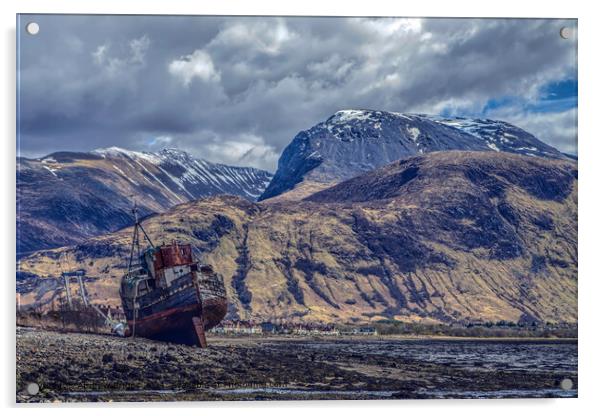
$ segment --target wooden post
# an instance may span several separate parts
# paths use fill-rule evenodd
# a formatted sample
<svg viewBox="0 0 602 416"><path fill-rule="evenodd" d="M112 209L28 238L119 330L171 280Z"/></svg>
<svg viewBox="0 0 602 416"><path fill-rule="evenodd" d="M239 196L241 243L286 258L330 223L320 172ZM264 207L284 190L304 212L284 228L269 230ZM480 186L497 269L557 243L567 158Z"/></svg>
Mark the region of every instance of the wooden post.
<svg viewBox="0 0 602 416"><path fill-rule="evenodd" d="M206 348L207 344L204 327L204 319L195 316L195 317L192 318L192 322L201 348Z"/></svg>
<svg viewBox="0 0 602 416"><path fill-rule="evenodd" d="M191 273L191 277L196 290L197 299L199 304L199 309L198 307L200 317L195 316L191 319L197 336L198 342L201 348L206 348L207 344L204 327L203 302L202 296L201 296L198 278L196 271L192 270Z"/></svg>
<svg viewBox="0 0 602 416"><path fill-rule="evenodd" d="M63 272L63 277L65 289L66 294L69 307L70 310L74 309L73 308L70 291L69 286L69 280L68 276L64 273Z"/></svg>
<svg viewBox="0 0 602 416"><path fill-rule="evenodd" d="M88 306L88 301L82 276L78 274L77 278L79 285L80 289L80 293L83 300L85 306Z"/></svg>

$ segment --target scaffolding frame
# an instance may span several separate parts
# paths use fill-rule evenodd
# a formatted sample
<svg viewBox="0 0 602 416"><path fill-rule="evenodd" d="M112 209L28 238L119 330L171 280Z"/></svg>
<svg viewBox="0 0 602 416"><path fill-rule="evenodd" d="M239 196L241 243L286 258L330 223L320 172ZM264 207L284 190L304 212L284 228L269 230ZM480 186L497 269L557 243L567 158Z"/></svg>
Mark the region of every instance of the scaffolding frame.
<svg viewBox="0 0 602 416"><path fill-rule="evenodd" d="M86 274L84 270L78 270L71 272L63 272L61 275L63 279L64 288L68 304L70 309L73 310L73 299L70 288L70 284L74 278L80 289L80 296L82 299L85 306L89 306L89 301L83 278L84 278Z"/></svg>

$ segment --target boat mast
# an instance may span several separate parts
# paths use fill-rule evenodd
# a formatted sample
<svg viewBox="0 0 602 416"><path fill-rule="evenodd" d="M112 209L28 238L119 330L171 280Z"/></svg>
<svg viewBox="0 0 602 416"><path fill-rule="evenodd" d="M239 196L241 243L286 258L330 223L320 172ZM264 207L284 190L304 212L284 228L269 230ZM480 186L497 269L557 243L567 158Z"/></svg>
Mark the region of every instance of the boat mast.
<svg viewBox="0 0 602 416"><path fill-rule="evenodd" d="M133 232L132 243L130 251L130 255L128 267L128 273L130 272L133 264L134 258L134 251L136 251L138 260L140 257L141 252L140 249L140 230L143 234L145 240L146 239L151 247L151 249L155 247L152 241L142 226L139 220L138 213L138 208L136 200L134 200L134 204L132 210L133 216L134 214L135 224Z"/></svg>

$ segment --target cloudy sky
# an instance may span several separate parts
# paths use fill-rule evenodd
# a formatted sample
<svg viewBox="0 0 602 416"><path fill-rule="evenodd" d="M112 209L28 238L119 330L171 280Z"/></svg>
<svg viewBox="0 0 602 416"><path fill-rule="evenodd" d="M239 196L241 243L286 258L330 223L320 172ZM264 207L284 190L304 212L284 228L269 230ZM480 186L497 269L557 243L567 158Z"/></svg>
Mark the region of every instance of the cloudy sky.
<svg viewBox="0 0 602 416"><path fill-rule="evenodd" d="M257 17L95 16L30 15L21 17L19 82L20 88L20 155L36 158L58 150L88 150L111 146L152 151L175 146L212 161L274 170L280 153L298 131L307 129L343 108L361 108L503 119L524 128L563 152L577 153L577 60L576 20L554 20L353 18ZM23 28L28 21L38 21L41 30L37 36L26 35ZM562 26L574 29L572 39L564 40L558 35Z"/></svg>

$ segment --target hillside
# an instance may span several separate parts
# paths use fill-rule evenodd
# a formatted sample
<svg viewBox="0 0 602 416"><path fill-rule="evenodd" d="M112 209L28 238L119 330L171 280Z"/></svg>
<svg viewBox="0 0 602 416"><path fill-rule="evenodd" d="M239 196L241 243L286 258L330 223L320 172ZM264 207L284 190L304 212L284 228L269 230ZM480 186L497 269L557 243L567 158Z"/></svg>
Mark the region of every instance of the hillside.
<svg viewBox="0 0 602 416"><path fill-rule="evenodd" d="M162 212L174 205L217 194L234 194L252 200L256 199L266 187L273 175L262 170L221 165L194 158L185 152L174 149L166 149L158 153L135 152L113 147L86 153L58 152L39 159L18 158L17 164L17 255L40 249L78 243L89 237L113 231L132 224L131 206L135 199L144 215Z"/></svg>
<svg viewBox="0 0 602 416"><path fill-rule="evenodd" d="M493 321L577 321L577 167L575 161L512 154L505 152L449 152L428 153L392 163L307 197L304 201L281 201L265 204L228 196L213 197L182 204L144 221L144 227L157 242L175 239L192 242L203 254L204 259L224 275L231 300L229 317L264 319L279 318L328 322L362 322L385 318L422 322ZM21 259L16 284L23 305L48 302L57 284L54 278L63 269L85 268L93 279L88 283L92 298L99 302L119 305L118 282L124 270L131 229L85 240L76 246L40 251Z"/></svg>

